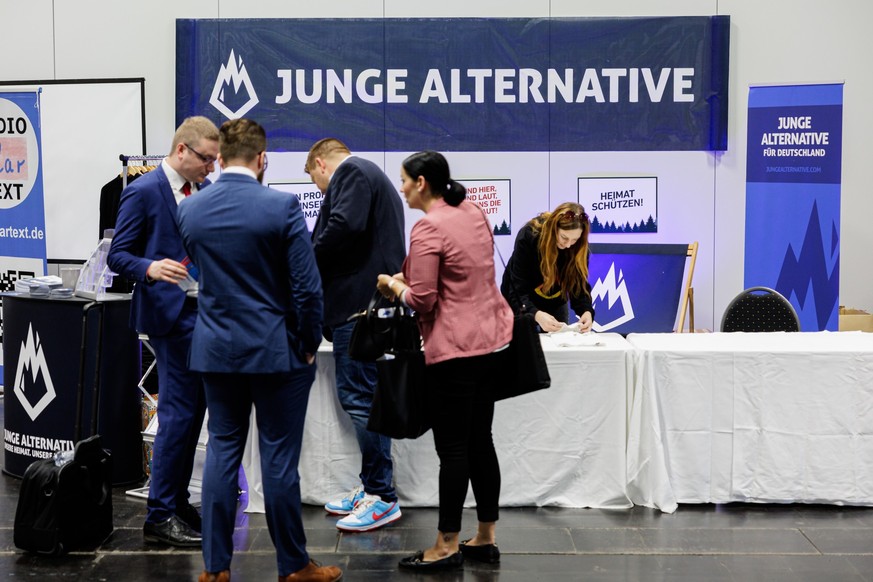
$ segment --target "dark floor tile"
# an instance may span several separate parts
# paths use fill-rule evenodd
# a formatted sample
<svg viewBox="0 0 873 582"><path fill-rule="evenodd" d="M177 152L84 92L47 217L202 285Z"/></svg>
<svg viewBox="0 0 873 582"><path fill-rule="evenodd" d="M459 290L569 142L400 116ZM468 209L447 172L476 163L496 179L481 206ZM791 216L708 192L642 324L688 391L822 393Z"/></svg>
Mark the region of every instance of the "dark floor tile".
<svg viewBox="0 0 873 582"><path fill-rule="evenodd" d="M864 556L846 556L842 557L845 561L853 566L861 578L865 582L873 582L873 556L866 555Z"/></svg>
<svg viewBox="0 0 873 582"><path fill-rule="evenodd" d="M58 579L66 582L92 580L96 579L90 577L95 564L103 557L95 554L70 554L58 557L42 556L21 552L9 553L3 552L0 556L0 570L4 579L54 580ZM130 580L134 578L122 578Z"/></svg>
<svg viewBox="0 0 873 582"><path fill-rule="evenodd" d="M674 581L693 582L704 581L722 581L735 580L717 556L685 555L663 556L656 556L655 569L653 574L643 579ZM743 582L749 582L742 578Z"/></svg>
<svg viewBox="0 0 873 582"><path fill-rule="evenodd" d="M13 541L14 530L11 526L11 515L10 517L10 527L0 527L0 552L14 551L15 549Z"/></svg>
<svg viewBox="0 0 873 582"><path fill-rule="evenodd" d="M305 528L306 533L307 545L308 550L312 552L336 552L340 538L340 533L334 528L329 530L325 529L315 529Z"/></svg>
<svg viewBox="0 0 873 582"><path fill-rule="evenodd" d="M147 552L158 547L149 548L143 538L142 527L118 527L116 526L112 534L103 544L100 549L106 552Z"/></svg>
<svg viewBox="0 0 873 582"><path fill-rule="evenodd" d="M233 553L272 551L274 547L267 528L255 527L235 527L233 537Z"/></svg>
<svg viewBox="0 0 873 582"><path fill-rule="evenodd" d="M146 501L132 498L119 497L119 493L115 492L113 496L113 522L116 527L137 527L141 529L145 521L146 513Z"/></svg>
<svg viewBox="0 0 873 582"><path fill-rule="evenodd" d="M860 574L856 566L844 557L832 556L734 556L718 556L718 561L732 574L733 579L754 582L820 582L825 580L861 582L864 578Z"/></svg>
<svg viewBox="0 0 873 582"><path fill-rule="evenodd" d="M396 527L395 523L370 532L350 533L342 533L336 550L341 553L386 553L411 552L427 545L433 544L436 536L436 530L430 530Z"/></svg>
<svg viewBox="0 0 873 582"><path fill-rule="evenodd" d="M822 525L826 527L837 524L841 527L849 528L854 527L873 528L873 507L859 507L824 505L816 505L796 504L791 506L796 514L796 526L801 527L807 525Z"/></svg>
<svg viewBox="0 0 873 582"><path fill-rule="evenodd" d="M551 527L527 528L510 528L504 527L497 532L497 540L502 553L532 553L536 554L573 553L574 549L573 540L568 529Z"/></svg>
<svg viewBox="0 0 873 582"><path fill-rule="evenodd" d="M499 570L499 582L519 582L525 580L564 580L573 581L582 580L586 582L637 581L656 582L660 580L677 580L682 578L665 576L661 571L660 556L632 555L511 555L501 559ZM726 582L730 579L726 573L722 575L713 575L706 578L696 578L697 582L704 580L716 582Z"/></svg>
<svg viewBox="0 0 873 582"><path fill-rule="evenodd" d="M793 529L776 530L772 529L739 529L735 528L717 529L653 529L640 529L645 544L650 553L681 554L812 554L819 553L799 530Z"/></svg>
<svg viewBox="0 0 873 582"><path fill-rule="evenodd" d="M873 529L853 529L813 527L803 527L802 532L819 551L824 554L864 554L873 555Z"/></svg>
<svg viewBox="0 0 873 582"><path fill-rule="evenodd" d="M591 528L569 530L576 552L584 554L633 554L646 553L646 545L638 528L624 528L598 529Z"/></svg>
<svg viewBox="0 0 873 582"><path fill-rule="evenodd" d="M151 552L136 554L109 554L102 556L100 560L96 561L88 574L87 580L98 581L116 581L127 580L134 581L147 580L151 582L193 582L203 570L203 561L202 554L198 552L179 553L175 552ZM247 578L254 580L267 580L271 578Z"/></svg>
<svg viewBox="0 0 873 582"><path fill-rule="evenodd" d="M625 510L579 509L568 512L566 508L548 507L513 507L500 509L500 519L498 523L498 528L531 527L542 527L546 526L567 528L588 527L636 526L649 524L656 514L663 516L662 512L642 507L636 507ZM471 513L471 519L475 521L475 514ZM467 514L464 518L467 524Z"/></svg>

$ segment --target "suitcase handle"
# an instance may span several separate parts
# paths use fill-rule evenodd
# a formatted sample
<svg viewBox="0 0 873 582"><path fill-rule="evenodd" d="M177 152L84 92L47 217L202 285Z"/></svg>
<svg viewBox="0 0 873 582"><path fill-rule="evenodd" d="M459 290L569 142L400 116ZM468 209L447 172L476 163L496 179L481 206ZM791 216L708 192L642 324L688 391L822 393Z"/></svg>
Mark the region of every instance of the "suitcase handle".
<svg viewBox="0 0 873 582"><path fill-rule="evenodd" d="M94 372L94 382L92 396L91 425L91 435L97 435L99 405L101 354L102 350L104 306L102 302L94 301L83 305L82 336L80 348L79 373L77 391L76 414L74 436L74 443L82 439L82 432L84 400L84 382L88 335L88 316L93 308L98 312L95 365Z"/></svg>

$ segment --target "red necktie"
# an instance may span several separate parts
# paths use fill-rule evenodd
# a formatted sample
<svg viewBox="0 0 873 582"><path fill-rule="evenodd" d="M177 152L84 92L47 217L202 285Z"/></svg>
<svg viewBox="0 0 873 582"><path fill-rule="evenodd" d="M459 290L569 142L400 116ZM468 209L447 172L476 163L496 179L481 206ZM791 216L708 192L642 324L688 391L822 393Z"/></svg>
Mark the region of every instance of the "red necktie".
<svg viewBox="0 0 873 582"><path fill-rule="evenodd" d="M191 183L187 182L182 186L181 191L186 197L190 195L191 193Z"/></svg>

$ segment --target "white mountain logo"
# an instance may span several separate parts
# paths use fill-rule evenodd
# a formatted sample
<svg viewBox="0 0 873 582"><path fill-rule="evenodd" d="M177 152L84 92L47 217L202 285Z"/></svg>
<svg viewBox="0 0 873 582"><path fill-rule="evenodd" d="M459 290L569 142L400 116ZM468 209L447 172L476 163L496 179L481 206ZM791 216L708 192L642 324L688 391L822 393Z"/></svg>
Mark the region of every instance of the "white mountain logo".
<svg viewBox="0 0 873 582"><path fill-rule="evenodd" d="M607 305L610 310L615 303L620 301L623 308L624 314L612 321L603 324L593 323L592 328L598 332L604 332L615 328L633 319L634 315L633 308L623 275L621 269L617 279L615 275L615 263L612 263L609 270L604 279L598 279L592 289L592 301L604 298L608 300Z"/></svg>
<svg viewBox="0 0 873 582"><path fill-rule="evenodd" d="M234 119L242 117L256 105L259 101L249 76L244 65L241 57L237 58L233 50L231 50L227 63L220 68L209 102L214 107L229 119ZM242 88L248 97L236 110L230 109L226 104L231 97L228 92L233 90L234 102L243 102L244 96L238 97Z"/></svg>
<svg viewBox="0 0 873 582"><path fill-rule="evenodd" d="M38 334L34 334L29 324L26 341L21 344L14 384L14 392L31 420L35 420L40 414L55 398L56 394ZM38 385L37 380L41 376L46 390L33 406L26 394L26 381L25 373L29 370L31 377L30 387L32 391Z"/></svg>

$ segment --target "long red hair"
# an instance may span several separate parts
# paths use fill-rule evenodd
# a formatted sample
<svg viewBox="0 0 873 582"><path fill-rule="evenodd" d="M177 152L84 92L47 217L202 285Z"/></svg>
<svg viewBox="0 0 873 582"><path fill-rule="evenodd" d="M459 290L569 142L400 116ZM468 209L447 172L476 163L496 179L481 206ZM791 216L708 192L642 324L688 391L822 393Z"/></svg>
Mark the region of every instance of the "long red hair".
<svg viewBox="0 0 873 582"><path fill-rule="evenodd" d="M582 293L588 294L587 286L588 276L588 255L589 249L588 236L590 228L589 219L582 206L576 203L567 202L560 204L553 212L544 212L530 221L533 231L539 235L538 246L540 257L540 269L543 279L543 290L547 291L559 284L563 297L578 296ZM558 230L573 230L581 228L582 234L575 244L565 250L571 254L571 260L567 261L562 272L558 273Z"/></svg>

